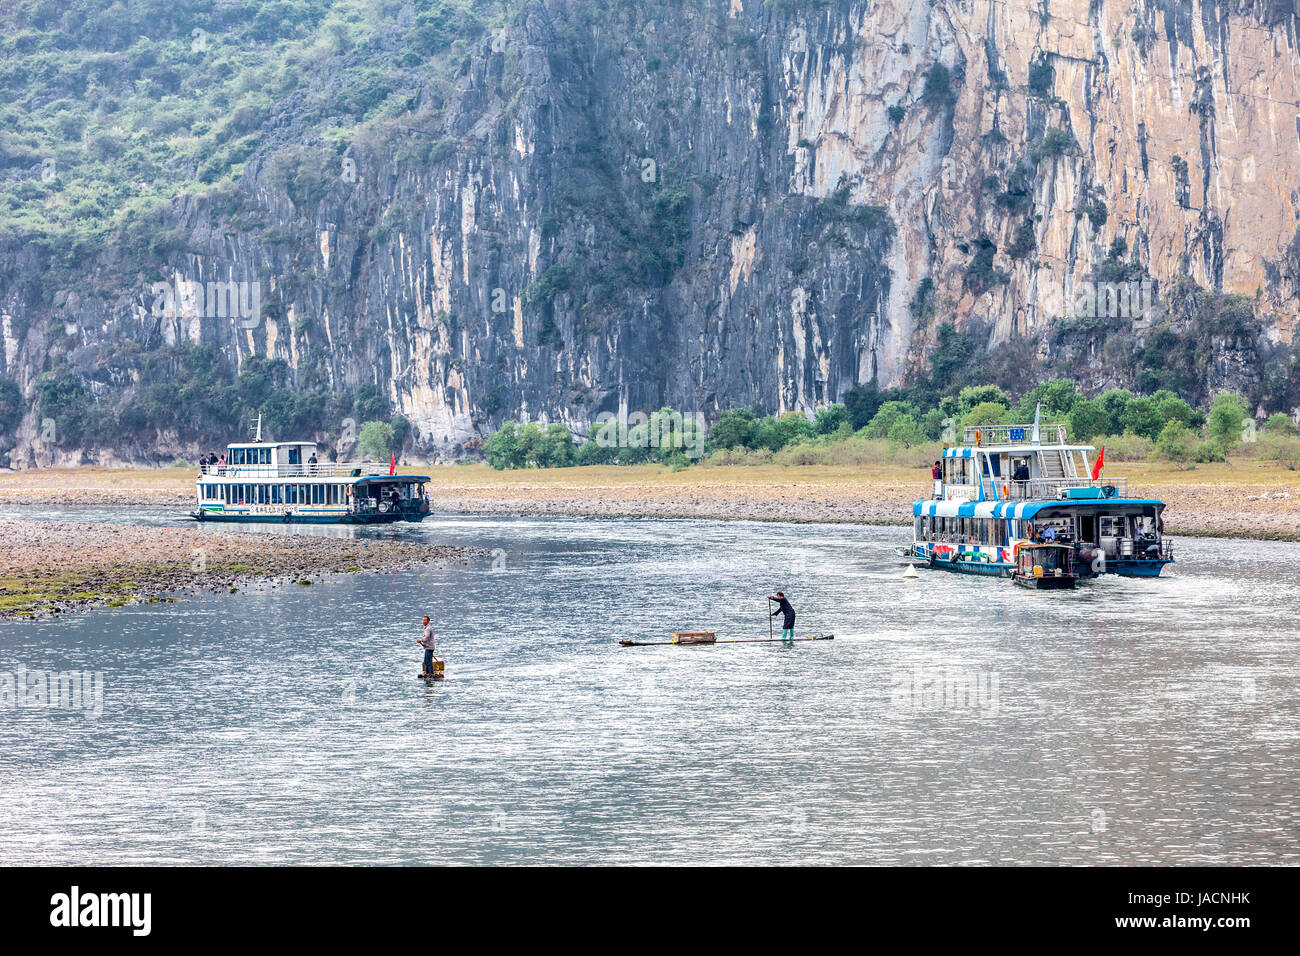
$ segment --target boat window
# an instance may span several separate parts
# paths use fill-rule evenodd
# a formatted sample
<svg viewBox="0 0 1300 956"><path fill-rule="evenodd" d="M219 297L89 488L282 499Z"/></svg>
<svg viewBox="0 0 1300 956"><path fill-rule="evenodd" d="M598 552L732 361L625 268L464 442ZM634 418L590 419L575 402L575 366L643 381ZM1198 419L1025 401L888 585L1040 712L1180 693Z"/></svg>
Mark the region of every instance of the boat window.
<svg viewBox="0 0 1300 956"><path fill-rule="evenodd" d="M1104 515L1100 517L1100 533L1102 537L1119 537L1123 535L1124 525L1124 520L1122 516Z"/></svg>
<svg viewBox="0 0 1300 956"><path fill-rule="evenodd" d="M293 465L301 464L300 448L296 446L293 446L288 449L288 464Z"/></svg>

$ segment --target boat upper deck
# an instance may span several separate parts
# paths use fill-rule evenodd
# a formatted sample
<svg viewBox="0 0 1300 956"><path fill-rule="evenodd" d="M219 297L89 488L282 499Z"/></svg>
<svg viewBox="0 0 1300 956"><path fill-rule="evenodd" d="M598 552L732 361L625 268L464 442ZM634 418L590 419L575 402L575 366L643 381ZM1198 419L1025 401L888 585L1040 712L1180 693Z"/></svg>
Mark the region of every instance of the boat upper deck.
<svg viewBox="0 0 1300 956"><path fill-rule="evenodd" d="M355 480L376 477L386 478L395 482L428 480L427 476L388 475L389 463L369 460L357 461L323 462L316 460L316 444L311 442L244 442L227 445L224 464L208 465L201 469L201 477L246 481L290 478Z"/></svg>
<svg viewBox="0 0 1300 956"><path fill-rule="evenodd" d="M1067 426L1063 424L1040 425L1035 423L1022 425L966 426L963 431L964 444L944 448L940 463L941 475L935 480L932 500L964 502L986 502L1127 499L1129 493L1126 477L1093 477L1090 456L1095 446L1069 443Z"/></svg>

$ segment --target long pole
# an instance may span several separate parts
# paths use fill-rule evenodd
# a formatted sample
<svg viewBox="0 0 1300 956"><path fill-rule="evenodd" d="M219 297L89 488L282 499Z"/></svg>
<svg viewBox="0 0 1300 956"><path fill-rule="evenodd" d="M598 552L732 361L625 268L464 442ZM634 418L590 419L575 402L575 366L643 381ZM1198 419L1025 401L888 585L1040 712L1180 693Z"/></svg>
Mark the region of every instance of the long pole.
<svg viewBox="0 0 1300 956"><path fill-rule="evenodd" d="M767 599L767 608L769 623L769 639L772 639L774 635L771 610L771 598L770 595Z"/></svg>

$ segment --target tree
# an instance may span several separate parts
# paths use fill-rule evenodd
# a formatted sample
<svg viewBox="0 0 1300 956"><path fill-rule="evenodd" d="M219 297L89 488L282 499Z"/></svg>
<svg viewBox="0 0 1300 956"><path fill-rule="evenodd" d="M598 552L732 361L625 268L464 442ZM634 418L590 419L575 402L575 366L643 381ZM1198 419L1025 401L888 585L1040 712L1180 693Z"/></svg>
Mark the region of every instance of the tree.
<svg viewBox="0 0 1300 956"><path fill-rule="evenodd" d="M836 403L826 406L817 410L815 414L814 423L816 432L821 435L829 435L838 431L842 425L850 424L850 416L846 405Z"/></svg>
<svg viewBox="0 0 1300 956"><path fill-rule="evenodd" d="M1216 396L1208 417L1208 435L1224 456L1235 450L1241 442L1244 422L1250 415L1245 405L1237 395L1225 392Z"/></svg>
<svg viewBox="0 0 1300 956"><path fill-rule="evenodd" d="M549 424L542 436L537 464L541 467L565 467L573 465L575 460L575 451L572 433L566 424L560 423Z"/></svg>
<svg viewBox="0 0 1300 956"><path fill-rule="evenodd" d="M905 415L914 415L915 410L910 403L899 401L888 401L881 405L879 409L865 428L865 434L867 438L882 439L887 438L890 430L896 421Z"/></svg>
<svg viewBox="0 0 1300 956"><path fill-rule="evenodd" d="M1076 403L1070 411L1068 418L1071 434L1077 439L1083 440L1107 434L1109 430L1109 417L1101 402L1094 400L1086 399Z"/></svg>
<svg viewBox="0 0 1300 956"><path fill-rule="evenodd" d="M0 433L6 433L11 431L21 422L25 409L21 390L15 381L7 379L0 379Z"/></svg>
<svg viewBox="0 0 1300 956"><path fill-rule="evenodd" d="M1133 397L1132 393L1126 389L1112 389L1102 394L1097 400L1107 415L1106 434L1121 434L1124 429L1122 419L1129 403Z"/></svg>
<svg viewBox="0 0 1300 956"><path fill-rule="evenodd" d="M1000 387L993 385L983 385L963 388L958 395L958 413L963 415L980 404L987 403L997 403L1008 409L1013 405L1010 398Z"/></svg>
<svg viewBox="0 0 1300 956"><path fill-rule="evenodd" d="M1156 403L1150 397L1137 397L1129 402L1121 419L1121 426L1123 431L1137 434L1156 441L1160 435L1166 423L1160 416Z"/></svg>
<svg viewBox="0 0 1300 956"><path fill-rule="evenodd" d="M896 418L890 427L886 437L891 444L898 444L909 448L924 442L926 438L921 426L915 417L909 414L905 414Z"/></svg>
<svg viewBox="0 0 1300 956"><path fill-rule="evenodd" d="M756 417L750 409L740 409L723 413L716 424L709 431L709 444L713 449L748 448L755 447L757 426Z"/></svg>
<svg viewBox="0 0 1300 956"><path fill-rule="evenodd" d="M1023 396L1013 415L1018 422L1032 422L1038 403L1043 405L1043 424L1064 419L1077 401L1082 399L1074 382L1064 379L1060 379L1040 384Z"/></svg>
<svg viewBox="0 0 1300 956"><path fill-rule="evenodd" d="M362 426L359 434L357 447L359 452L367 457L383 459L389 457L394 437L394 429L389 423L382 421L367 421Z"/></svg>
<svg viewBox="0 0 1300 956"><path fill-rule="evenodd" d="M485 458L493 468L499 470L519 468L523 463L520 451L516 423L507 420L484 444Z"/></svg>
<svg viewBox="0 0 1300 956"><path fill-rule="evenodd" d="M979 404L966 413L961 422L963 427L974 426L1003 425L1008 423L1009 411L1008 407L998 402L987 401Z"/></svg>
<svg viewBox="0 0 1300 956"><path fill-rule="evenodd" d="M1161 389L1152 394L1151 398L1154 403L1157 415L1164 421L1177 420L1192 428L1197 428L1204 422L1204 418L1184 400L1169 390Z"/></svg>
<svg viewBox="0 0 1300 956"><path fill-rule="evenodd" d="M1165 425L1156 441L1156 453L1161 457L1174 462L1181 468L1186 468L1194 455L1193 434L1181 421L1173 420Z"/></svg>

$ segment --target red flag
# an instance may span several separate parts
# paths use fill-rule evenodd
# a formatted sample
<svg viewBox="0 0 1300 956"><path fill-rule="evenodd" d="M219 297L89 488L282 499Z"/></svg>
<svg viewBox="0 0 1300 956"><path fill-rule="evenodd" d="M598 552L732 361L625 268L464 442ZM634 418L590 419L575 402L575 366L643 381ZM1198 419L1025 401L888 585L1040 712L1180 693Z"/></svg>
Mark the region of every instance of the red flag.
<svg viewBox="0 0 1300 956"><path fill-rule="evenodd" d="M1096 460L1093 465L1091 476L1094 481L1098 480L1104 464L1105 445L1103 445Z"/></svg>
<svg viewBox="0 0 1300 956"><path fill-rule="evenodd" d="M395 453L391 457L388 475L394 475L396 466Z"/></svg>

